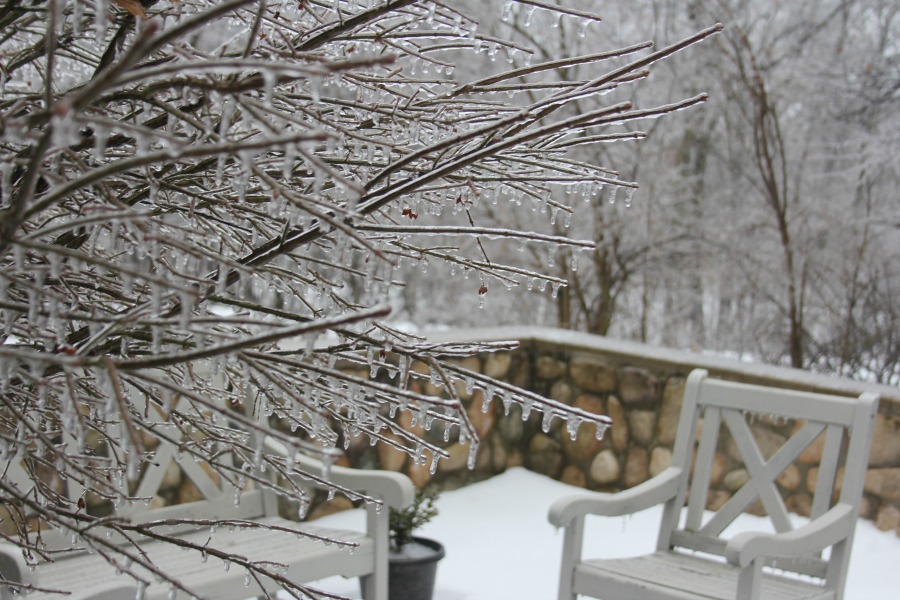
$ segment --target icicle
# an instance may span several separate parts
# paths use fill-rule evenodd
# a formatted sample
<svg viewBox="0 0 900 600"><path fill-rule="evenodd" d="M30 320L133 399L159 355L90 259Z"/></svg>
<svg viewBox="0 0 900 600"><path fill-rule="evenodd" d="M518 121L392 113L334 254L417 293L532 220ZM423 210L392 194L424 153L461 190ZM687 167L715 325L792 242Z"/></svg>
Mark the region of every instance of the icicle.
<svg viewBox="0 0 900 600"><path fill-rule="evenodd" d="M228 273L228 268L223 264L218 265L218 272L216 290L217 295L224 295L227 289Z"/></svg>
<svg viewBox="0 0 900 600"><path fill-rule="evenodd" d="M423 426L426 431L430 431L433 425L433 423L435 418L432 414L427 414L424 420Z"/></svg>
<svg viewBox="0 0 900 600"><path fill-rule="evenodd" d="M321 474L322 478L328 481L331 479L332 468L335 458L331 454L327 454L322 457L322 470ZM358 432L354 436L358 435Z"/></svg>
<svg viewBox="0 0 900 600"><path fill-rule="evenodd" d="M245 202L246 198L246 192L249 185L252 172L252 162L253 158L250 152L240 153L241 165L240 173L235 185L238 196L238 202L241 203Z"/></svg>
<svg viewBox="0 0 900 600"><path fill-rule="evenodd" d="M470 442L468 455L467 466L470 471L475 468L478 450L479 447L477 442L474 440Z"/></svg>
<svg viewBox="0 0 900 600"><path fill-rule="evenodd" d="M42 304L39 299L39 295L42 295L39 289L30 289L28 292L28 321L34 323L38 317L38 312Z"/></svg>
<svg viewBox="0 0 900 600"><path fill-rule="evenodd" d="M18 244L13 246L13 258L16 272L20 273L24 271L25 263L25 257L26 251L24 247Z"/></svg>
<svg viewBox="0 0 900 600"><path fill-rule="evenodd" d="M521 417L523 421L527 420L530 415L533 408L533 402L530 398L525 398L522 403L522 412Z"/></svg>
<svg viewBox="0 0 900 600"><path fill-rule="evenodd" d="M180 300L181 301L180 322L179 326L181 330L186 331L188 330L190 326L193 309L194 296L188 292L182 292Z"/></svg>
<svg viewBox="0 0 900 600"><path fill-rule="evenodd" d="M601 422L597 422L596 424L595 437L597 441L602 441L606 432L609 427L608 423Z"/></svg>
<svg viewBox="0 0 900 600"><path fill-rule="evenodd" d="M12 173L14 165L12 160L5 161L0 164L0 187L2 187L2 204L6 204L10 203L12 183Z"/></svg>
<svg viewBox="0 0 900 600"><path fill-rule="evenodd" d="M393 366L388 366L387 369L387 373L389 378L393 380L397 378L398 372L399 372L397 368Z"/></svg>
<svg viewBox="0 0 900 600"><path fill-rule="evenodd" d="M289 144L284 147L284 156L282 166L282 179L288 180L291 178L296 157L296 150L295 145Z"/></svg>
<svg viewBox="0 0 900 600"><path fill-rule="evenodd" d="M129 482L135 482L137 479L139 474L138 469L139 462L137 458L137 453L133 448L128 452L127 467L127 478ZM123 451L127 451L125 440L128 436L123 436L122 447L123 445Z"/></svg>
<svg viewBox="0 0 900 600"><path fill-rule="evenodd" d="M527 11L523 25L527 28L532 24L533 18L536 11L536 6L530 6Z"/></svg>
<svg viewBox="0 0 900 600"><path fill-rule="evenodd" d="M309 77L310 93L311 99L313 103L318 104L321 100L321 92L322 82L320 77L316 76Z"/></svg>
<svg viewBox="0 0 900 600"><path fill-rule="evenodd" d="M223 185L224 177L224 170L227 157L226 153L222 153L218 155L217 161L217 165L215 177L215 183L216 187L220 187Z"/></svg>
<svg viewBox="0 0 900 600"><path fill-rule="evenodd" d="M263 90L264 102L266 106L271 106L273 101L273 96L274 88L277 82L277 74L267 69L262 72L263 80Z"/></svg>
<svg viewBox="0 0 900 600"><path fill-rule="evenodd" d="M98 44L102 46L105 40L107 30L108 10L108 5L107 0L95 0L95 17L96 39Z"/></svg>
<svg viewBox="0 0 900 600"><path fill-rule="evenodd" d="M554 417L553 410L545 409L542 420L542 431L547 434L550 430L552 421Z"/></svg>
<svg viewBox="0 0 900 600"><path fill-rule="evenodd" d="M413 460L414 464L418 465L422 464L424 458L425 448L423 443L418 442L414 451Z"/></svg>
<svg viewBox="0 0 900 600"><path fill-rule="evenodd" d="M78 141L79 137L77 124L75 120L74 111L68 101L64 100L60 100L53 106L52 111L51 123L52 131L52 144L59 147L72 145Z"/></svg>
<svg viewBox="0 0 900 600"><path fill-rule="evenodd" d="M430 372L429 383L436 387L441 387L442 383L441 379L437 371L431 368Z"/></svg>
<svg viewBox="0 0 900 600"><path fill-rule="evenodd" d="M575 414L570 414L567 419L566 427L568 435L573 442L576 438L581 423L581 419Z"/></svg>
<svg viewBox="0 0 900 600"><path fill-rule="evenodd" d="M158 354L162 352L163 348L163 337L164 331L162 325L151 325L151 349L153 354ZM153 311L158 314L159 311ZM159 288L154 288L155 290Z"/></svg>
<svg viewBox="0 0 900 600"><path fill-rule="evenodd" d="M583 19L580 24L578 30L577 34L579 38L584 38L591 23L591 19Z"/></svg>
<svg viewBox="0 0 900 600"><path fill-rule="evenodd" d="M450 437L451 433L452 425L451 423L445 423L444 425L443 440L446 444L450 441Z"/></svg>
<svg viewBox="0 0 900 600"><path fill-rule="evenodd" d="M374 379L377 375L379 366L375 360L374 348L371 345L367 350L367 355L366 359L369 367L369 372L370 378Z"/></svg>
<svg viewBox="0 0 900 600"><path fill-rule="evenodd" d="M413 420L419 423L423 427L427 426L428 414L428 407L424 404L420 404L418 408L418 413L413 415L414 419Z"/></svg>
<svg viewBox="0 0 900 600"><path fill-rule="evenodd" d="M507 22L511 17L512 10L513 4L512 0L507 0L502 9L501 18L502 22Z"/></svg>
<svg viewBox="0 0 900 600"><path fill-rule="evenodd" d="M452 32L453 30L454 35L461 36L465 35L462 29L462 16L457 13L454 17L454 22Z"/></svg>
<svg viewBox="0 0 900 600"><path fill-rule="evenodd" d="M494 395L494 390L493 386L489 384L490 385L486 386L483 392L483 401L481 409L483 413L487 413L490 407L493 395Z"/></svg>
<svg viewBox="0 0 900 600"><path fill-rule="evenodd" d="M609 196L609 200L608 200L610 204L615 204L617 195L618 193L619 187L620 186L614 185L611 189Z"/></svg>
<svg viewBox="0 0 900 600"><path fill-rule="evenodd" d="M93 124L94 137L93 158L97 161L101 160L105 154L109 132L106 126L102 124Z"/></svg>
<svg viewBox="0 0 900 600"><path fill-rule="evenodd" d="M264 446L263 438L261 436L253 455L252 462L255 467L258 468L261 466L262 462Z"/></svg>

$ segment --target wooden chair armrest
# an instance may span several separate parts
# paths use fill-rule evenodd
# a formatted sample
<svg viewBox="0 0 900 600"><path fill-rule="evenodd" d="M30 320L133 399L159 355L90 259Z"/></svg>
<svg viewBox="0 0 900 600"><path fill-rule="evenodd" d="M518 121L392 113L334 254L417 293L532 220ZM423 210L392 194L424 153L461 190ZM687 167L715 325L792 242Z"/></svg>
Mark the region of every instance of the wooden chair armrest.
<svg viewBox="0 0 900 600"><path fill-rule="evenodd" d="M35 577L33 571L29 569L22 554L22 550L19 547L9 543L0 543L0 579L27 585L35 583ZM0 589L0 600L11 600L15 598L24 598L24 595L15 592L9 587L3 585Z"/></svg>
<svg viewBox="0 0 900 600"><path fill-rule="evenodd" d="M102 582L96 586L87 591L75 591L67 600L121 600L135 597L137 593L137 584L132 580L128 580L123 577L119 577L114 580Z"/></svg>
<svg viewBox="0 0 900 600"><path fill-rule="evenodd" d="M729 563L742 568L747 566L754 560L760 557L784 557L805 555L822 550L846 538L852 530L853 523L857 516L853 506L845 503L838 503L820 517L794 530L781 533L746 532L736 535L726 544L726 557Z"/></svg>
<svg viewBox="0 0 900 600"><path fill-rule="evenodd" d="M615 493L582 493L561 498L551 506L548 517L549 521L557 527L567 526L573 518L591 514L606 516L616 516L634 513L665 502L675 496L682 473L681 468L669 467L654 477L632 488Z"/></svg>
<svg viewBox="0 0 900 600"><path fill-rule="evenodd" d="M415 494L415 486L407 476L397 472L356 469L337 466L332 466L328 470L323 462L299 452L293 458L295 466L299 469L317 475L328 471L328 479L339 486L376 496L382 500L387 507L396 508L403 508L412 504ZM266 451L286 458L290 450L281 442L270 437L265 440Z"/></svg>

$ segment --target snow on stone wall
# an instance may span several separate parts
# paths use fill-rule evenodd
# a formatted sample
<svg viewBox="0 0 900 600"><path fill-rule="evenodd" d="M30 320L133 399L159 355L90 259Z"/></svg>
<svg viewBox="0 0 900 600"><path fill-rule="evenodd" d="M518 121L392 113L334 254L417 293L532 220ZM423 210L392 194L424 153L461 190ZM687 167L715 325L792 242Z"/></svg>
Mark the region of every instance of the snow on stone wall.
<svg viewBox="0 0 900 600"><path fill-rule="evenodd" d="M534 413L522 421L520 407L512 405L506 415L503 404L495 399L487 412L482 412L482 390L457 389L482 440L474 471L466 468L468 446L442 442L440 431L416 431L449 451L449 458L441 461L435 473L385 444L372 448L363 436L350 442L342 462L349 465L405 472L419 486L433 485L440 489L454 489L492 476L519 465L564 482L593 490L612 491L633 487L669 466L686 377L693 368L707 368L714 376L761 384L856 395L873 387L884 396L877 421L861 513L882 528L900 530L900 420L897 409L900 391L776 367L747 363L549 329L513 328L499 330L440 334L441 339L476 341L519 339L520 348L512 352L484 354L459 361L462 367L504 380L558 401L612 417L615 423L601 442L586 424L573 442L560 419L554 420L548 432L543 431L541 415ZM808 515L822 447L815 442L776 480L788 509L799 514ZM723 439L715 459L708 507L721 506L747 479L734 444ZM760 417L751 425L762 452L768 456L784 442L799 424ZM347 507L350 502L340 499L319 505L310 515L317 516ZM426 380L410 384L429 394L442 395L444 391ZM417 427L406 421L404 427L411 430Z"/></svg>

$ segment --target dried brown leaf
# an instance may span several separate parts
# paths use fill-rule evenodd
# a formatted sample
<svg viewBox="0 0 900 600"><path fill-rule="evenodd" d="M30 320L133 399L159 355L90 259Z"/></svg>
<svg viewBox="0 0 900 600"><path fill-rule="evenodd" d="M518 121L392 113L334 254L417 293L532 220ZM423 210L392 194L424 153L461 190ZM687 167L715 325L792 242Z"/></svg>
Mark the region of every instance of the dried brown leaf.
<svg viewBox="0 0 900 600"><path fill-rule="evenodd" d="M136 17L147 18L144 8L139 0L113 0L113 2L121 8L127 11Z"/></svg>

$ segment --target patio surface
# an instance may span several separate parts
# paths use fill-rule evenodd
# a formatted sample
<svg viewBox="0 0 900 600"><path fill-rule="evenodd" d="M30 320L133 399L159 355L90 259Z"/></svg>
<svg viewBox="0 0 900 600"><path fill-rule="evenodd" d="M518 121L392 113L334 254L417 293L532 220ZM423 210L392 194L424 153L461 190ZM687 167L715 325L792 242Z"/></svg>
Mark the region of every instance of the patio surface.
<svg viewBox="0 0 900 600"><path fill-rule="evenodd" d="M555 499L581 490L517 467L489 480L444 494L438 499L439 516L416 534L442 541L448 554L439 566L434 600L547 600L555 598L562 536L546 519L547 510ZM900 595L900 538L892 532L880 532L871 521L860 520L857 528L845 600L896 600ZM652 551L661 509L655 508L629 517L608 519L589 518L586 529L585 555L593 557L618 557ZM337 577L317 582L320 589L359 599L358 582ZM364 512L355 510L323 518L317 522L335 527L364 528ZM736 527L750 529L760 522L756 517L742 515Z"/></svg>

